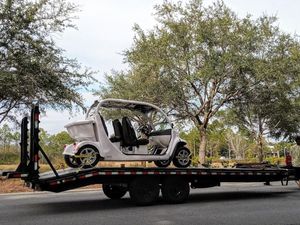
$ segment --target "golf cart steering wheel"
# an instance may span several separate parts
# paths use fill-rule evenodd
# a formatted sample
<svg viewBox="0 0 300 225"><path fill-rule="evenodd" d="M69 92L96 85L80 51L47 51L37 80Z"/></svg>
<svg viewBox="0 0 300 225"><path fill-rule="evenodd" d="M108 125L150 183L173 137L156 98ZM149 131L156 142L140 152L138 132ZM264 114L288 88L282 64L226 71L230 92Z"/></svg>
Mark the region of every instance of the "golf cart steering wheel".
<svg viewBox="0 0 300 225"><path fill-rule="evenodd" d="M137 131L142 133L146 135L146 136L150 136L149 135L153 129L152 128L149 124L143 124L139 126L137 130Z"/></svg>

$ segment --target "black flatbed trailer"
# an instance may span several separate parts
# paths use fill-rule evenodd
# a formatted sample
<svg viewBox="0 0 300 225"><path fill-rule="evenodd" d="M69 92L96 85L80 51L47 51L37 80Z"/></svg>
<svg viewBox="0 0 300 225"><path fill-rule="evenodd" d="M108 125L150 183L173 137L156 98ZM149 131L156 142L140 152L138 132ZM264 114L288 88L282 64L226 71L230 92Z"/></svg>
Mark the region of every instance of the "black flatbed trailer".
<svg viewBox="0 0 300 225"><path fill-rule="evenodd" d="M98 168L84 169L78 169L68 168L64 170L57 170L58 176L55 175L52 171L39 174L39 177L35 179L31 178L26 174L11 172L4 172L3 175L5 175L9 178L22 178L26 182L28 186L41 191L59 192L68 190L93 184L118 183L129 184L134 178L144 177L157 179L160 184L168 177L173 177L177 179L183 179L190 183L194 188L201 187L219 186L221 182L263 182L280 181L286 179L288 176L288 171L284 169L245 169L247 168L239 169L234 168L228 169L194 168L188 168L184 169L180 168L156 168L128 167L122 168L114 167Z"/></svg>
<svg viewBox="0 0 300 225"><path fill-rule="evenodd" d="M190 188L201 188L219 186L223 182L263 182L268 183L274 181L282 181L282 184L287 185L289 180L300 180L299 168L285 168L267 165L263 164L255 166L240 165L236 168L213 169L211 168L187 168L127 167L99 167L87 169L77 168L69 168L62 170L56 170L39 144L39 108L36 104L32 109L30 121L30 132L28 132L28 118L24 117L21 124L21 161L16 171L4 171L1 175L10 178L20 178L24 180L27 186L35 190L56 192L60 192L77 188L93 184L102 184L104 194L110 198L115 199L123 197L128 190L132 200L139 205L146 205L154 203L158 197L161 189L163 198L168 202L175 203L180 203L186 200L189 195ZM52 169L50 172L39 173L39 160L42 154ZM28 138L30 139L29 145Z"/></svg>

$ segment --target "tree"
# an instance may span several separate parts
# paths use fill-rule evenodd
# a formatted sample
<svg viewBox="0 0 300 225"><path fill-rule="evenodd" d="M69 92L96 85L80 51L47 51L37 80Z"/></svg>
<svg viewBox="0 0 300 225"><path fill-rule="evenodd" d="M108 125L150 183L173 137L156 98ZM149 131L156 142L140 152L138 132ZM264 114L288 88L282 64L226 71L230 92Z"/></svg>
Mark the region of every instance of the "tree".
<svg viewBox="0 0 300 225"><path fill-rule="evenodd" d="M56 134L51 135L46 132L45 130L41 129L40 135L40 142L41 146L47 154L51 160L57 161L57 159L61 159L64 148L65 145L73 143L74 141L65 130Z"/></svg>
<svg viewBox="0 0 300 225"><path fill-rule="evenodd" d="M17 160L19 156L19 152L17 150L19 146L19 141L20 133L16 132L12 132L14 131L6 124L3 124L2 128L1 126L0 129L0 163L4 164L13 163Z"/></svg>
<svg viewBox="0 0 300 225"><path fill-rule="evenodd" d="M269 92L268 94L268 88L254 88L257 90L249 93L252 93L244 100L240 99L234 103L235 105L233 112L235 113L235 117L233 118L240 128L247 131L248 135L254 139L256 143L256 151L258 154L258 158L259 162L263 162L264 154L263 150L266 143L266 136L270 135L270 130L275 128L279 124L273 124L271 121L271 116L273 112L272 101L271 102L272 96Z"/></svg>
<svg viewBox="0 0 300 225"><path fill-rule="evenodd" d="M227 130L226 136L226 140L228 143L229 151L232 151L234 154L236 159L239 160L243 159L244 161L246 154L246 150L247 150L249 146L249 142L245 137L238 133L235 133L231 130Z"/></svg>
<svg viewBox="0 0 300 225"><path fill-rule="evenodd" d="M194 126L193 128L185 132L180 132L180 138L184 139L187 143L188 146L191 151L192 157L192 163L194 164L198 164L198 155L199 143L198 132L196 128Z"/></svg>
<svg viewBox="0 0 300 225"><path fill-rule="evenodd" d="M24 107L30 106L33 100L38 100L42 106L49 106L55 108L71 108L74 103L78 105L82 106L82 100L78 90L88 86L92 78L90 70L82 69L75 59L65 58L63 50L56 45L53 36L62 32L67 28L73 28L74 26L71 22L77 9L76 5L68 3L64 0L39 0L35 1L23 0L0 0L0 104L0 123L7 119L15 119L15 113L20 113Z"/></svg>
<svg viewBox="0 0 300 225"><path fill-rule="evenodd" d="M0 145L3 151L5 152L9 150L12 140L13 140L12 135L12 131L10 127L6 124L4 124L0 129Z"/></svg>
<svg viewBox="0 0 300 225"><path fill-rule="evenodd" d="M277 20L273 17L262 16L255 20L248 16L241 19L221 2L216 2L212 6L204 7L201 0L192 0L185 5L178 3L165 2L155 8L158 24L152 30L145 32L137 24L134 28L135 34L133 47L125 52L125 59L128 63L130 70L126 72L115 72L107 77L107 85L103 87L100 93L104 97L122 97L134 99L147 100L171 110L173 115L180 119L191 121L198 130L200 143L199 152L200 164L205 161L207 141L207 130L211 120L219 110L229 106L232 101L239 98L264 80L263 65L269 63L262 60L260 54L273 50L276 45L276 41L281 35L274 23Z"/></svg>
<svg viewBox="0 0 300 225"><path fill-rule="evenodd" d="M241 97L233 102L233 111L237 120L235 120L238 125L244 129L248 130L257 143L257 149L260 163L263 159L263 154L264 140L267 136L275 138L293 136L299 131L300 123L299 113L300 109L299 81L300 77L300 70L299 66L300 60L300 43L287 34L275 36L275 39L265 47L260 54L261 61L258 70L260 74L264 74L263 83L260 75L257 79L258 84Z"/></svg>
<svg viewBox="0 0 300 225"><path fill-rule="evenodd" d="M211 157L217 157L222 155L221 153L222 149L227 149L228 147L226 141L226 133L228 129L225 125L223 121L218 118L218 115L217 118L213 121L210 124L210 125L207 130L207 135L208 139L207 146L207 155L209 155Z"/></svg>

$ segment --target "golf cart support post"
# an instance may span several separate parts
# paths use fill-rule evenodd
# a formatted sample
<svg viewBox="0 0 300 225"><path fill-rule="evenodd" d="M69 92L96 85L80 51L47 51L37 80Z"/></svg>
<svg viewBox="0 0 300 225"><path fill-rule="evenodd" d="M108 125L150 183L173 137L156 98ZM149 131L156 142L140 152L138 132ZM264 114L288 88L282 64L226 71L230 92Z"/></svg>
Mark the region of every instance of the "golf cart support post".
<svg viewBox="0 0 300 225"><path fill-rule="evenodd" d="M86 169L74 169L70 168L56 171L51 162L39 144L39 105L34 105L31 112L30 123L30 132L28 132L28 117L23 117L21 125L21 139L20 148L21 150L20 163L16 171L3 171L1 175L10 178L22 178L28 186L36 190L58 192L77 188L92 184L102 184L104 194L111 199L117 199L123 197L129 190L130 197L137 205L148 205L153 203L158 199L160 188L164 200L171 203L180 203L186 201L189 195L190 187L195 188L199 188L219 186L221 182L260 182L283 181L294 180L300 180L299 168L286 169L288 168L269 167L241 168L220 169L202 168L153 168L131 167L120 167L102 168L98 167ZM39 160L42 155L53 170L41 174L39 171ZM28 140L30 141L28 152Z"/></svg>

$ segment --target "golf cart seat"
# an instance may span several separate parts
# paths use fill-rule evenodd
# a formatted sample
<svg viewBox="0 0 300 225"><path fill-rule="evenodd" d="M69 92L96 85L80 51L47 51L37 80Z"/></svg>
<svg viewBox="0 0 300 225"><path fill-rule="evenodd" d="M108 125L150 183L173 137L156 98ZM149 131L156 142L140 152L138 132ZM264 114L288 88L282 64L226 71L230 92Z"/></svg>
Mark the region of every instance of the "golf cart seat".
<svg viewBox="0 0 300 225"><path fill-rule="evenodd" d="M110 138L110 141L113 142L120 142L121 147L123 143L123 137L122 126L119 120L117 119L116 119L112 121L112 123L114 131L114 136Z"/></svg>
<svg viewBox="0 0 300 225"><path fill-rule="evenodd" d="M134 146L138 147L141 145L147 145L149 142L149 140L145 139L137 139L135 132L130 121L128 117L123 117L122 120L122 128L124 140L123 138L123 145L121 145L125 147Z"/></svg>

